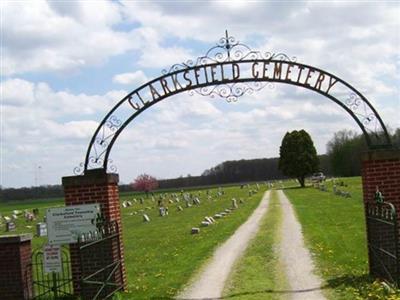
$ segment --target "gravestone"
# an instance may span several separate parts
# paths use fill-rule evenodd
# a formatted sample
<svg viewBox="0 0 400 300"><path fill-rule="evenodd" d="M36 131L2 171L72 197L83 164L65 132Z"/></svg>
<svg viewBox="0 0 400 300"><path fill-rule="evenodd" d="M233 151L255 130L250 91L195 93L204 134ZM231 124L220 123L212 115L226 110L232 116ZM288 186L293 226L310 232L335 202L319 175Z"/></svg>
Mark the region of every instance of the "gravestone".
<svg viewBox="0 0 400 300"><path fill-rule="evenodd" d="M163 215L164 217L166 213L165 212L165 208L163 207L159 207L159 216L163 217Z"/></svg>
<svg viewBox="0 0 400 300"><path fill-rule="evenodd" d="M200 233L200 228L195 228L195 227L191 229L191 234L196 234Z"/></svg>
<svg viewBox="0 0 400 300"><path fill-rule="evenodd" d="M201 224L201 226L206 227L210 225L210 223L206 221L202 221Z"/></svg>
<svg viewBox="0 0 400 300"><path fill-rule="evenodd" d="M16 226L15 223L10 221L11 222L7 222L6 225L6 232L14 231L16 230Z"/></svg>
<svg viewBox="0 0 400 300"><path fill-rule="evenodd" d="M215 214L214 217L216 219L222 218L222 215L220 214Z"/></svg>
<svg viewBox="0 0 400 300"><path fill-rule="evenodd" d="M40 237L45 236L47 236L47 225L46 223L42 223L40 222L36 224L36 235Z"/></svg>
<svg viewBox="0 0 400 300"><path fill-rule="evenodd" d="M210 224L213 224L214 222L211 218L206 216L204 220Z"/></svg>
<svg viewBox="0 0 400 300"><path fill-rule="evenodd" d="M25 212L25 220L30 222L34 220L35 218L35 216L31 213L27 212L26 214Z"/></svg>
<svg viewBox="0 0 400 300"><path fill-rule="evenodd" d="M143 214L143 221L146 222L150 222L150 219L147 214Z"/></svg>
<svg viewBox="0 0 400 300"><path fill-rule="evenodd" d="M232 208L236 209L237 208L238 208L237 202L235 198L232 198Z"/></svg>
<svg viewBox="0 0 400 300"><path fill-rule="evenodd" d="M183 211L183 208L180 206L177 207L178 211Z"/></svg>

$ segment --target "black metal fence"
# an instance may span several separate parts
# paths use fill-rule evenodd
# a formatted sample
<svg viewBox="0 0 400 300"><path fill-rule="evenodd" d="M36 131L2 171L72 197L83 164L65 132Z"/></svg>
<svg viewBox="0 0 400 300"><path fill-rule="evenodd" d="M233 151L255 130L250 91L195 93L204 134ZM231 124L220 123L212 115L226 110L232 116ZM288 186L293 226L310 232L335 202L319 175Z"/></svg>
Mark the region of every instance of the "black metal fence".
<svg viewBox="0 0 400 300"><path fill-rule="evenodd" d="M86 234L80 238L78 243L81 263L82 280L81 281L81 297L86 300L107 299L111 297L118 291L123 290L122 269L118 223L115 221L99 224L96 232L92 233Z"/></svg>
<svg viewBox="0 0 400 300"><path fill-rule="evenodd" d="M41 247L32 252L32 259L31 270L33 281L33 295L31 295L31 299L74 299L73 294L72 282L71 267L68 248L62 247L61 252L61 272L57 273L56 272L46 273L44 269L44 253Z"/></svg>
<svg viewBox="0 0 400 300"><path fill-rule="evenodd" d="M394 284L398 287L400 286L400 272L398 235L399 235L396 211L395 207L391 203L386 202L382 203L372 204L367 203L367 217L368 246L370 257L370 273L375 277L386 280Z"/></svg>

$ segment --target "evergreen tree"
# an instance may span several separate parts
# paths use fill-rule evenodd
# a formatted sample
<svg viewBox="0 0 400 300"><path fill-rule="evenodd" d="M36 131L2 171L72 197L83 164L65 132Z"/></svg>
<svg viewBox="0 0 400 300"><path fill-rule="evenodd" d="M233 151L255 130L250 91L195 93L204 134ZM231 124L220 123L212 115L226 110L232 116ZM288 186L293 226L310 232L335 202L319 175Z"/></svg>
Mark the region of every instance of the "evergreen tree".
<svg viewBox="0 0 400 300"><path fill-rule="evenodd" d="M281 144L280 149L279 168L285 175L297 178L302 188L305 186L305 177L310 174L318 170L319 161L314 144L309 134L304 130L296 131L287 132L284 137Z"/></svg>

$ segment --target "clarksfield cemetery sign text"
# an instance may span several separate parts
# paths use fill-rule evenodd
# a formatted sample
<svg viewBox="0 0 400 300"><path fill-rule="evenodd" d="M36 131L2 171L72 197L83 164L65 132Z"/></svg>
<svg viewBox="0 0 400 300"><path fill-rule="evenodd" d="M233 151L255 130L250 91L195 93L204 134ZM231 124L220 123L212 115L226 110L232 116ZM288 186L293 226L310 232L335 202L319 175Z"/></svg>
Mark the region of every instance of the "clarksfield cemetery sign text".
<svg viewBox="0 0 400 300"><path fill-rule="evenodd" d="M127 99L132 108L138 111L155 101L160 100L181 91L188 90L215 85L220 85L225 83L244 82L283 82L305 87L327 95L331 92L333 88L338 81L336 77L321 70L308 66L293 62L278 61L270 60L262 60L258 61L237 61L202 65L175 71L169 73L148 83L129 95Z"/></svg>

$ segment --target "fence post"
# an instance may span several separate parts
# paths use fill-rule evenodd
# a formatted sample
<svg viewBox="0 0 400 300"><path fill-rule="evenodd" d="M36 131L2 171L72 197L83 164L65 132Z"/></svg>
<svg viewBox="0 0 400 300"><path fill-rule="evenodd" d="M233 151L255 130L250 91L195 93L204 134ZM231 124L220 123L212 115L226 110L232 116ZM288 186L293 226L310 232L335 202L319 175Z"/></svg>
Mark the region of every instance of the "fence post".
<svg viewBox="0 0 400 300"><path fill-rule="evenodd" d="M32 287L31 252L31 246L32 234L21 234L19 235L14 235L0 236L0 297L2 300L29 299L33 293Z"/></svg>

